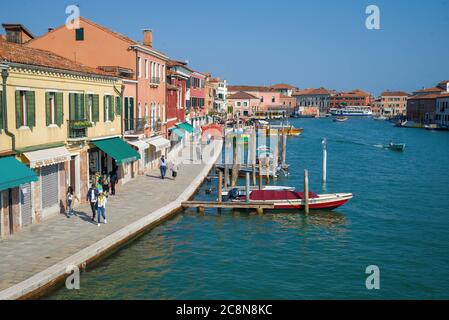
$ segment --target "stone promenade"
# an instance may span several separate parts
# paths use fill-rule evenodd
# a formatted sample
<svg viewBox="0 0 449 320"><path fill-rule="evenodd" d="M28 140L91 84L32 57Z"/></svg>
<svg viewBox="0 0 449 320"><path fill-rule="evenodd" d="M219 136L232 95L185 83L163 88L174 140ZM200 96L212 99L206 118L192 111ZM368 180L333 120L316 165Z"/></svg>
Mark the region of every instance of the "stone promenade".
<svg viewBox="0 0 449 320"><path fill-rule="evenodd" d="M186 146L181 152L184 163L180 165L180 171L177 179L172 181L171 176L165 180L160 179L158 170L137 178L122 187L117 195L109 198L106 212L108 224L102 224L99 228L96 223L91 222L91 211L89 205L82 205L75 209L76 216L70 218L60 215L33 226L4 240L0 240L0 299L16 299L37 290L48 282L64 275L66 267L71 264L78 265L105 251L118 242L132 235L143 228L157 221L163 220L170 212L180 208L181 202L189 199L204 180L214 163L200 164L187 163L191 160L190 146ZM213 145L221 149L221 141L216 141ZM211 161L216 161L217 154Z"/></svg>

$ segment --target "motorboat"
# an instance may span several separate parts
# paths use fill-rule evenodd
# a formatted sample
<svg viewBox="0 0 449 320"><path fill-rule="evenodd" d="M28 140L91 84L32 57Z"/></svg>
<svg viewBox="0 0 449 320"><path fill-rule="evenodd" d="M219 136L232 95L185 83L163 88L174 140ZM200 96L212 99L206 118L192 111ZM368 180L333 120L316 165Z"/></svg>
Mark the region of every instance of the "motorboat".
<svg viewBox="0 0 449 320"><path fill-rule="evenodd" d="M338 116L334 118L333 121L336 122L346 122L348 119L348 117L344 116Z"/></svg>

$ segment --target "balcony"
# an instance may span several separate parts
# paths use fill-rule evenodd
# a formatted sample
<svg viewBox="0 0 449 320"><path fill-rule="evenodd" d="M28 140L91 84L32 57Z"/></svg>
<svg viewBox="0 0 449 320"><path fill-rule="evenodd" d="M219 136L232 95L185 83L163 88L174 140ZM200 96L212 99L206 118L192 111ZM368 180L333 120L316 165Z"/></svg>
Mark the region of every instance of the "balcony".
<svg viewBox="0 0 449 320"><path fill-rule="evenodd" d="M85 120L69 120L67 121L68 133L68 139L71 140L82 140L86 138L88 133L88 128L92 127L92 123L88 120L84 119Z"/></svg>
<svg viewBox="0 0 449 320"><path fill-rule="evenodd" d="M161 81L160 77L151 77L150 80L150 86L153 87L157 87L159 86Z"/></svg>
<svg viewBox="0 0 449 320"><path fill-rule="evenodd" d="M147 127L148 119L146 118L133 118L131 119L124 119L124 128L125 134L141 134L145 132L145 130L148 126Z"/></svg>

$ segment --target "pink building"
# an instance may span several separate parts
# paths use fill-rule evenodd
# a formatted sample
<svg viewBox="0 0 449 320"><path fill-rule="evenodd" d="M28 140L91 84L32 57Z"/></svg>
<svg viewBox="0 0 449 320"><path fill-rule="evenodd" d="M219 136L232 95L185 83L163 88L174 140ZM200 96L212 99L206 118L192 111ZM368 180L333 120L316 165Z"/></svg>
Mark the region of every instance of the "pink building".
<svg viewBox="0 0 449 320"><path fill-rule="evenodd" d="M260 99L257 97L248 93L241 91L228 96L228 113L232 113L233 117L246 117L253 116L258 110L260 102Z"/></svg>
<svg viewBox="0 0 449 320"><path fill-rule="evenodd" d="M206 75L198 72L194 71L191 76L190 81L190 106L189 104L190 112L190 118L192 119L196 117L201 117L206 115L205 106L205 85Z"/></svg>

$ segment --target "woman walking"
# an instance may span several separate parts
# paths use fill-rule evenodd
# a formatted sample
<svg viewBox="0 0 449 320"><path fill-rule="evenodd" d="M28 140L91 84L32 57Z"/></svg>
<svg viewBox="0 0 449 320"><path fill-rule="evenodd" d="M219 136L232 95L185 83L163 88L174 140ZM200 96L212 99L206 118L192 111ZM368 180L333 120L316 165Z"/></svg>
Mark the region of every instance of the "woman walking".
<svg viewBox="0 0 449 320"><path fill-rule="evenodd" d="M100 227L101 217L103 217L105 225L106 223L107 225L107 220L105 214L106 206L107 202L107 198L105 194L104 194L102 190L99 194L97 204L98 210L97 214L98 218L98 227Z"/></svg>
<svg viewBox="0 0 449 320"><path fill-rule="evenodd" d="M172 162L171 165L172 176L173 180L176 180L178 173L178 169L179 171L178 164L177 166L176 162Z"/></svg>
<svg viewBox="0 0 449 320"><path fill-rule="evenodd" d="M74 215L74 211L73 206L74 199L78 199L77 198L73 193L73 189L70 185L68 188L67 197L67 217L69 218Z"/></svg>

